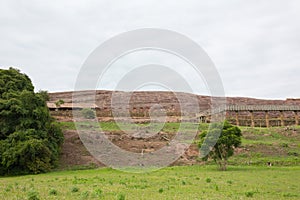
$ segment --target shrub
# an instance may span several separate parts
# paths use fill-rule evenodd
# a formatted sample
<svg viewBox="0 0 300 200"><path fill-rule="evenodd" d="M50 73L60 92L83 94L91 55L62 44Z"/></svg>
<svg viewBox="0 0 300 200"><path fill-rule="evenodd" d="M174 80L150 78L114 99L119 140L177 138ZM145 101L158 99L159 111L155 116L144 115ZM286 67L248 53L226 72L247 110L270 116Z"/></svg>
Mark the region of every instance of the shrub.
<svg viewBox="0 0 300 200"><path fill-rule="evenodd" d="M119 194L117 199L120 200L125 200L125 195L123 194Z"/></svg>
<svg viewBox="0 0 300 200"><path fill-rule="evenodd" d="M281 147L286 148L288 148L288 144L286 143L281 143L281 145L280 143Z"/></svg>
<svg viewBox="0 0 300 200"><path fill-rule="evenodd" d="M246 197L253 197L254 196L254 192L253 191L249 191L245 193Z"/></svg>
<svg viewBox="0 0 300 200"><path fill-rule="evenodd" d="M96 117L95 112L96 111L94 111L90 108L85 108L81 111L81 115L82 114L84 118L89 119L94 119Z"/></svg>
<svg viewBox="0 0 300 200"><path fill-rule="evenodd" d="M215 190L218 191L219 191L219 188L217 184L215 184Z"/></svg>
<svg viewBox="0 0 300 200"><path fill-rule="evenodd" d="M75 187L72 187L71 190L72 193L75 193L79 191L79 188Z"/></svg>
<svg viewBox="0 0 300 200"><path fill-rule="evenodd" d="M49 195L54 195L55 197L58 193L57 190L56 190L52 188L51 190L50 188Z"/></svg>
<svg viewBox="0 0 300 200"><path fill-rule="evenodd" d="M63 104L65 103L64 100L61 99L55 102L56 107L58 107L58 108Z"/></svg>
<svg viewBox="0 0 300 200"><path fill-rule="evenodd" d="M100 197L103 193L103 191L99 188L94 191L95 196Z"/></svg>
<svg viewBox="0 0 300 200"><path fill-rule="evenodd" d="M38 192L34 191L35 190L30 190L27 194L27 199L30 200L39 200L39 196Z"/></svg>
<svg viewBox="0 0 300 200"><path fill-rule="evenodd" d="M299 153L298 152L290 151L288 153L289 156L299 156Z"/></svg>
<svg viewBox="0 0 300 200"><path fill-rule="evenodd" d="M85 192L82 192L80 196L81 196L81 199L85 199L88 198L89 194L89 192L87 191L83 191Z"/></svg>

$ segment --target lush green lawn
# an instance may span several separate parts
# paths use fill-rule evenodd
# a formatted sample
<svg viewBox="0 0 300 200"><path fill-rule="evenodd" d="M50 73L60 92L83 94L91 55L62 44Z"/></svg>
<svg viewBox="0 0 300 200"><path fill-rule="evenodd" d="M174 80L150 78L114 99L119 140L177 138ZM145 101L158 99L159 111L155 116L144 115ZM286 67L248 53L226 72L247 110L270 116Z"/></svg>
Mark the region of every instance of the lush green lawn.
<svg viewBox="0 0 300 200"><path fill-rule="evenodd" d="M288 197L288 199L300 199L300 167L251 167L241 166L229 167L229 170L224 172L216 170L216 166L186 166L184 167L170 167L154 172L143 174L132 174L105 168L101 169L74 171L51 172L47 174L0 178L0 199L29 199L35 196L41 199L125 199L156 199L283 199Z"/></svg>

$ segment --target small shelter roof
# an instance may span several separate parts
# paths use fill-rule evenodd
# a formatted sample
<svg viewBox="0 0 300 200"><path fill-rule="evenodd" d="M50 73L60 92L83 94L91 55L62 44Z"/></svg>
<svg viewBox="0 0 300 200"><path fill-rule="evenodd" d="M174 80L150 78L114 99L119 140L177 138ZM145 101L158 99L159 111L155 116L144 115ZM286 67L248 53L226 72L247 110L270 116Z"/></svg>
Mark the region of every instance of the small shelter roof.
<svg viewBox="0 0 300 200"><path fill-rule="evenodd" d="M98 108L98 106L96 104L92 103L67 103L61 104L58 108L55 103L51 102L47 102L47 107L51 109L74 109L72 108L76 109L93 108Z"/></svg>

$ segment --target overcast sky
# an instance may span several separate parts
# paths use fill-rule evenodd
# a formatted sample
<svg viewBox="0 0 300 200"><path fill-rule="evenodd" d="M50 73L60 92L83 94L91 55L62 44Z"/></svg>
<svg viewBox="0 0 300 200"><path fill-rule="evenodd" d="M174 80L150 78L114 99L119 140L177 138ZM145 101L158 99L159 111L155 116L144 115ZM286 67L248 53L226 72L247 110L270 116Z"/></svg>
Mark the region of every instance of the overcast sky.
<svg viewBox="0 0 300 200"><path fill-rule="evenodd" d="M71 1L57 0L50 1L34 0L2 0L0 4L0 68L6 68L13 66L30 76L37 90L60 91L73 90L76 78L82 65L91 52L104 41L123 32L141 28L159 28L173 30L187 36L199 44L207 53L213 61L222 79L225 90L226 96L240 96L283 99L291 97L296 98L300 96L300 1L296 0L225 0L213 0L209 1L189 0L184 1L164 0L132 0L128 1L120 0L75 0Z"/></svg>

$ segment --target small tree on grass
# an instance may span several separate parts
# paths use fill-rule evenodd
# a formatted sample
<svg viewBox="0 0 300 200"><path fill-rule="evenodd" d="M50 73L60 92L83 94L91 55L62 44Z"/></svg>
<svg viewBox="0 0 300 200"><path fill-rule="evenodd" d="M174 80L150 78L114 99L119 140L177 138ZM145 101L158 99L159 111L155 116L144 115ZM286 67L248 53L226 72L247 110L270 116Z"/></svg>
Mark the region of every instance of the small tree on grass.
<svg viewBox="0 0 300 200"><path fill-rule="evenodd" d="M205 160L212 159L219 165L219 169L223 171L227 169L228 158L234 154L234 148L241 146L241 135L242 137L241 130L237 127L232 125L226 121L223 123L216 123L211 125L210 131L204 131L200 136L200 141L198 145L201 149L201 154L208 154L201 159Z"/></svg>

